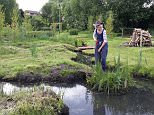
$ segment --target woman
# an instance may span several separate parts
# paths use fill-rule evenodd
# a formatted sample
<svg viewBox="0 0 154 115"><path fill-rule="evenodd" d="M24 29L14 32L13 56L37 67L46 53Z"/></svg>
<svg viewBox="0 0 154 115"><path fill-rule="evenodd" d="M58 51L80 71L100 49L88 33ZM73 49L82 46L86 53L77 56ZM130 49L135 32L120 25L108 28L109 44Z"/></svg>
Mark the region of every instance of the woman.
<svg viewBox="0 0 154 115"><path fill-rule="evenodd" d="M95 60L96 64L100 62L101 62L102 70L105 71L106 69L106 60L108 52L108 45L106 31L103 26L103 24L99 21L98 20L95 24L95 29L93 34L93 38L96 43L95 52Z"/></svg>

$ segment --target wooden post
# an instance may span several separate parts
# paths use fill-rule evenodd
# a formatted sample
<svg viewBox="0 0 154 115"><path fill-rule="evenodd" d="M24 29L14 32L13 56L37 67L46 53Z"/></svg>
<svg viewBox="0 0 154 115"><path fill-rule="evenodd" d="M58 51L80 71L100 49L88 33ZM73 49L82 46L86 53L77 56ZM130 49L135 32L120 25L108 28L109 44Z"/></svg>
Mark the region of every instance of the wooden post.
<svg viewBox="0 0 154 115"><path fill-rule="evenodd" d="M140 47L142 47L143 34L143 30L141 30L140 39Z"/></svg>
<svg viewBox="0 0 154 115"><path fill-rule="evenodd" d="M123 30L125 29L121 28L122 33L121 37L123 38Z"/></svg>

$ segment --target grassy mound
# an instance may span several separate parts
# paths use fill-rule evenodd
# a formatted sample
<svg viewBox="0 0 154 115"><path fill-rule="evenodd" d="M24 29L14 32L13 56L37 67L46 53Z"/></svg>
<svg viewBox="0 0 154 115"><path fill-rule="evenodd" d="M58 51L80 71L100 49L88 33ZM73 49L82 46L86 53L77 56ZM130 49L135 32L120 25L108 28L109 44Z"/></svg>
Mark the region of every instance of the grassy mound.
<svg viewBox="0 0 154 115"><path fill-rule="evenodd" d="M7 114L8 115L50 115L48 114L53 115L68 114L68 107L65 106L63 102L54 92L50 91L45 91L45 92L39 89L36 90L27 92L21 92L14 94L14 95L3 98L1 98L0 102L0 106L1 110L0 111L2 114L3 115Z"/></svg>

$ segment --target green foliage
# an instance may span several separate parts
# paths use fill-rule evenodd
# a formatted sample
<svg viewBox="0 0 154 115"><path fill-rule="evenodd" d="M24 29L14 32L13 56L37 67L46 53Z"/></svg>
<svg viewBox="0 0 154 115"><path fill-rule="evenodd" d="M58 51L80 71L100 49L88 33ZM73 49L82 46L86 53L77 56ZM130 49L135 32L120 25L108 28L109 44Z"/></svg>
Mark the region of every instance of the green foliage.
<svg viewBox="0 0 154 115"><path fill-rule="evenodd" d="M88 29L88 18L89 16L93 16L96 17L98 15L103 14L102 12L105 8L101 2L102 1L88 0L90 1L84 0L77 0L79 1L73 0L60 0L62 1L54 0L50 0L48 3L43 6L42 10L42 14L45 19L50 23L51 21L48 20L51 18L52 15L52 22L57 22L59 17L59 9L60 11L61 17L63 16L65 17L63 21L64 24L66 28L69 29L75 28L80 30L84 30Z"/></svg>
<svg viewBox="0 0 154 115"><path fill-rule="evenodd" d="M18 10L19 9L15 8L14 7L13 12L11 20L12 20L11 27L15 29L16 28L18 28Z"/></svg>
<svg viewBox="0 0 154 115"><path fill-rule="evenodd" d="M59 34L61 35L57 35L50 39L55 42L64 43L68 44L75 45L76 39L69 36L67 35L69 34Z"/></svg>
<svg viewBox="0 0 154 115"><path fill-rule="evenodd" d="M72 29L69 31L70 35L78 35L78 30L76 29Z"/></svg>
<svg viewBox="0 0 154 115"><path fill-rule="evenodd" d="M100 92L102 92L100 91L105 92L109 94L110 93L116 93L121 92L126 90L132 86L134 85L134 83L129 71L128 64L125 66L121 66L120 61L120 57L119 55L117 59L115 59L115 68L114 70L110 72L111 71L103 72L101 66L101 65L99 62L96 66L94 70L94 76L90 78L88 78L88 81L87 79L89 85L93 87L93 89L98 91Z"/></svg>
<svg viewBox="0 0 154 115"><path fill-rule="evenodd" d="M92 32L94 27L93 26L93 16L89 16L88 19L88 29L91 33Z"/></svg>
<svg viewBox="0 0 154 115"><path fill-rule="evenodd" d="M51 0L53 1L50 1L43 6L41 10L42 14L42 17L46 20L46 24L49 24L54 22L58 22L59 16L59 4L57 2L59 1L55 0Z"/></svg>
<svg viewBox="0 0 154 115"><path fill-rule="evenodd" d="M16 100L16 105L9 113L9 115L55 115L60 114L62 109L64 106L63 101L55 94L53 93L55 92L49 91L44 92L40 89L38 89L42 91L37 91L39 90L34 88L34 91L26 92L22 92L18 93L18 96L17 94L12 96L12 98L15 102Z"/></svg>
<svg viewBox="0 0 154 115"><path fill-rule="evenodd" d="M25 17L24 21L22 25L25 29L27 31L32 31L33 28L32 27L30 17L26 16Z"/></svg>
<svg viewBox="0 0 154 115"><path fill-rule="evenodd" d="M62 32L62 23L51 23L50 27L52 32L54 33L58 32L56 31ZM59 31L59 29L60 29L60 30Z"/></svg>
<svg viewBox="0 0 154 115"><path fill-rule="evenodd" d="M0 0L0 4L3 6L2 9L4 11L5 19L5 24L11 25L12 23L13 9L18 7L16 3L16 0Z"/></svg>
<svg viewBox="0 0 154 115"><path fill-rule="evenodd" d="M4 30L1 30L1 36L4 38L12 38L13 34L12 30L7 24L7 26L2 29Z"/></svg>
<svg viewBox="0 0 154 115"><path fill-rule="evenodd" d="M154 6L154 4L150 7L146 7L145 4L149 4L153 1L151 0L139 0L141 1L135 0L126 0L128 1L120 0L116 0L112 2L111 0L110 5L114 15L114 30L116 30L116 31L121 27L140 27L146 29L151 26L153 26L153 19L152 19L154 15L152 14L154 14L152 10L153 10Z"/></svg>
<svg viewBox="0 0 154 115"><path fill-rule="evenodd" d="M18 21L18 9L17 8L13 8L12 16L11 21L11 25L5 25L7 26L3 27L3 29L1 29L1 37L3 37L5 39L10 39L11 40L19 38L20 36L19 26ZM4 22L4 16L3 19L0 20ZM4 23L3 25L4 26Z"/></svg>
<svg viewBox="0 0 154 115"><path fill-rule="evenodd" d="M21 26L24 20L25 15L24 17L24 11L21 9L19 9L18 14L19 14L18 19L19 26Z"/></svg>
<svg viewBox="0 0 154 115"><path fill-rule="evenodd" d="M16 49L12 47L0 47L0 55L4 55L15 54L17 53L17 49Z"/></svg>
<svg viewBox="0 0 154 115"><path fill-rule="evenodd" d="M0 38L1 36L1 31L3 30L5 18L2 8L2 5L0 5Z"/></svg>
<svg viewBox="0 0 154 115"><path fill-rule="evenodd" d="M59 20L59 10L60 12L60 18L65 17L63 21L63 27L67 29L68 30L74 28L81 30L86 30L91 28L91 19L93 16L93 21L98 19L99 16L103 16L102 18L105 23L106 21L106 17L108 17L108 14L106 12L113 12L114 13L110 16L110 13L109 13L109 17L111 17L113 17L108 19L108 24L111 25L109 33L111 31L114 26L114 31L120 31L121 26L122 27L135 27L150 28L154 27L153 23L154 11L153 13L154 6L152 3L150 7L146 7L145 4L149 4L153 1L151 0L140 0L142 1L134 0L126 0L128 1L120 0L113 0L115 1L109 0L82 0L60 0L62 1L54 0L50 0L48 3L43 6L42 11L42 15L45 20L46 18L46 23L49 24L52 22L58 22ZM112 24L112 20L113 22L113 26Z"/></svg>
<svg viewBox="0 0 154 115"><path fill-rule="evenodd" d="M114 26L113 25L113 15L112 11L109 11L108 13L109 15L106 21L106 27L107 35L110 35L110 37Z"/></svg>
<svg viewBox="0 0 154 115"><path fill-rule="evenodd" d="M147 68L148 64L146 57L144 61L143 57L143 53L142 48L139 50L137 63L133 69L132 73L136 74L140 75L139 74L143 76L148 78L149 76L149 79L152 75L152 70ZM142 64L145 62L146 66Z"/></svg>
<svg viewBox="0 0 154 115"><path fill-rule="evenodd" d="M143 68L143 64L142 66L143 62L143 53L142 49L140 49L138 54L138 58L137 63L133 70L134 73L141 73L139 71Z"/></svg>
<svg viewBox="0 0 154 115"><path fill-rule="evenodd" d="M42 30L43 29L41 28L46 26L45 21L42 16L33 16L31 20L31 24L33 28L33 30L38 31Z"/></svg>
<svg viewBox="0 0 154 115"><path fill-rule="evenodd" d="M37 48L36 44L32 44L31 48L30 49L32 57L37 57Z"/></svg>
<svg viewBox="0 0 154 115"><path fill-rule="evenodd" d="M40 73L41 75L45 75L45 76L49 74L51 70L51 67L54 66L63 64L72 65L73 67L77 67L81 69L85 68L86 69L92 69L86 65L72 61L71 59L76 57L76 53L72 51L76 49L73 45L75 45L76 36L70 36L69 33L62 33L57 35L53 37L40 38L36 37L36 38L27 37L24 39L17 39L15 40L7 39L0 41L0 49L3 49L0 52L3 55L0 55L1 60L0 61L0 77L9 78L16 77L17 73L23 72L27 72ZM42 33L43 35L43 30Z"/></svg>
<svg viewBox="0 0 154 115"><path fill-rule="evenodd" d="M29 38L47 38L55 36L53 35L55 34L51 31L28 31L30 32L26 32L26 37Z"/></svg>

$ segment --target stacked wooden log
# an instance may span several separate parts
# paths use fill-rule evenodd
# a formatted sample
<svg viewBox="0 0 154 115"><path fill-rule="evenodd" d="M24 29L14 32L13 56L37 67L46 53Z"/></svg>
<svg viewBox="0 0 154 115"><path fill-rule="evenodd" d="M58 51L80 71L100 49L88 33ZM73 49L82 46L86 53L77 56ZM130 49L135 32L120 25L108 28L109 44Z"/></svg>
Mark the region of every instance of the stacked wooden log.
<svg viewBox="0 0 154 115"><path fill-rule="evenodd" d="M135 47L140 46L152 46L152 42L151 37L152 39L151 33L150 35L149 31L146 31L139 28L135 28L131 37L131 42L130 40L129 46L137 46Z"/></svg>

